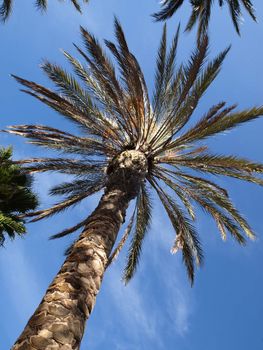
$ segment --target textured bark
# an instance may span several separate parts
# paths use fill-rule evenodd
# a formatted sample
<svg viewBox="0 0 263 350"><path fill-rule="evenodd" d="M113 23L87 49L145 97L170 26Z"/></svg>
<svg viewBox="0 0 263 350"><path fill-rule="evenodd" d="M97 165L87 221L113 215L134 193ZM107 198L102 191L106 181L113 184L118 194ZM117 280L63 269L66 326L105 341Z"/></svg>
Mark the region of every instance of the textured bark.
<svg viewBox="0 0 263 350"><path fill-rule="evenodd" d="M42 349L49 350L64 350L79 349L81 340L83 336L85 324L93 308L102 280L108 258L116 240L119 229L124 220L125 213L130 200L137 194L140 181L143 177L144 172L135 171L137 176L129 168L135 164L124 161L128 166L122 168L121 172L125 171L125 181L120 182L119 168L113 172L106 190L94 212L90 216L89 221L79 238L73 245L61 269L49 287L43 299L21 335L11 350L38 350Z"/></svg>

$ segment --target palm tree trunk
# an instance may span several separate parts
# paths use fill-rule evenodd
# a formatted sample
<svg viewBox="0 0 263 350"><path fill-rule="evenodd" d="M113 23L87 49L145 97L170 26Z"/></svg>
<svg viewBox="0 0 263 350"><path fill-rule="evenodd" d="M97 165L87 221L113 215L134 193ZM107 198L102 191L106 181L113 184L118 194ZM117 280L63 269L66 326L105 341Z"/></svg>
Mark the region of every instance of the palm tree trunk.
<svg viewBox="0 0 263 350"><path fill-rule="evenodd" d="M37 350L41 349L50 350L64 350L79 349L81 340L83 336L85 324L94 306L97 295L99 291L108 258L115 242L120 227L124 220L125 213L130 200L134 197L134 193L129 195L122 187L115 184L111 189L106 190L100 201L98 206L90 217L88 223L79 238L73 245L68 256L54 280L49 287L43 299L34 314L29 321L23 332L11 350Z"/></svg>

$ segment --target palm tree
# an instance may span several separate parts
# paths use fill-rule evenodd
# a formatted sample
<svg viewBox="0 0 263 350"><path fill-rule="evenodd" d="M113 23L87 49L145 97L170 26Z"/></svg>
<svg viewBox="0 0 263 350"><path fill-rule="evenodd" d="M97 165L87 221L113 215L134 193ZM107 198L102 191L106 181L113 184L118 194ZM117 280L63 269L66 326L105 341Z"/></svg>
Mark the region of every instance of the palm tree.
<svg viewBox="0 0 263 350"><path fill-rule="evenodd" d="M67 252L67 257L61 269L49 287L42 301L14 346L13 350L32 348L39 349L78 349L83 335L85 322L92 311L106 268L118 254L129 236L131 240L124 276L125 283L132 278L137 268L143 241L151 222L151 189L155 192L167 213L176 233L172 254L180 250L190 279L193 284L195 265L201 265L203 256L198 236L193 225L196 213L192 203L196 203L213 217L224 240L228 232L241 244L245 244L245 237L254 238L254 233L247 222L233 205L226 190L207 178L206 174L222 175L263 185L263 180L255 174L263 172L263 165L230 155L220 155L209 152L206 146L199 144L206 138L233 128L243 123L257 118L263 114L263 107L256 107L241 111L234 111L236 106L227 106L223 101L211 107L195 125L185 130L186 125L194 112L199 100L218 74L229 47L213 60L205 65L209 38L204 38L192 54L188 63L176 67L175 62L179 32L178 30L168 50L165 25L158 53L154 93L150 102L143 74L136 59L129 49L119 22L115 19L115 33L118 45L106 40L105 44L116 60L119 68L118 76L113 64L95 37L82 27L81 30L85 50L75 46L86 63L81 63L65 51L64 54L72 66L76 76L69 74L59 66L46 61L41 68L55 84L58 91L53 91L33 82L14 76L17 81L24 86L23 91L41 101L80 127L80 134L76 135L47 126L37 125L21 125L8 127L10 133L26 137L34 144L70 155L56 158L34 158L22 161L26 171L32 173L54 171L75 176L68 182L61 183L51 190L51 195L63 195L64 199L50 208L28 213L34 222L67 209L100 190L104 191L97 208L79 223L56 234L52 238L62 237L82 228L82 232ZM113 251L118 232L125 219L126 210L133 199L135 199L134 209L123 236Z"/></svg>
<svg viewBox="0 0 263 350"><path fill-rule="evenodd" d="M12 153L11 147L6 149L2 148L0 150L0 245L3 245L5 240L4 233L7 233L10 238L14 240L15 234L22 235L26 232L22 219L17 215L26 213L27 211L36 209L37 203L37 199L31 190L31 177L23 172L19 167L13 163L11 159Z"/></svg>
<svg viewBox="0 0 263 350"><path fill-rule="evenodd" d="M2 21L6 21L10 15L12 10L13 2L13 0L2 0L2 4L0 7L0 18ZM42 10L42 11L47 9L48 0L35 0L35 4L38 9ZM81 12L81 6L80 8L79 0L70 0L76 9L77 11ZM83 2L87 3L90 0L83 0Z"/></svg>
<svg viewBox="0 0 263 350"><path fill-rule="evenodd" d="M189 0L192 7L192 11L187 25L186 30L190 31L197 22L199 22L198 29L198 37L202 36L207 30L210 18L211 12L211 8L214 2L213 0ZM252 2L249 0L218 0L218 3L221 8L225 4L227 4L229 8L230 14L235 28L238 34L240 34L240 30L239 25L242 18L241 5L243 5L247 11L254 21L256 21L255 11ZM179 9L184 2L184 0L163 0L162 5L163 9L157 13L152 16L158 21L166 20L173 16L175 12Z"/></svg>

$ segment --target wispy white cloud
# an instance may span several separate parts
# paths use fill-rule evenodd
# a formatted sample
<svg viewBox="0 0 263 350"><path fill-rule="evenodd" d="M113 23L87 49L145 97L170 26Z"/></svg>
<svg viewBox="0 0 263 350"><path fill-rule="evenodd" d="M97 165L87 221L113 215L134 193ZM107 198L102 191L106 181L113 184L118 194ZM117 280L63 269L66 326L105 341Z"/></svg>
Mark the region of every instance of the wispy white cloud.
<svg viewBox="0 0 263 350"><path fill-rule="evenodd" d="M169 315L171 322L170 324L171 330L175 331L178 335L183 337L188 333L190 326L190 317L193 312L193 301L189 295L185 286L181 281L170 277L175 272L170 271L171 273L168 277L169 281L166 284L167 291L166 296L166 310Z"/></svg>
<svg viewBox="0 0 263 350"><path fill-rule="evenodd" d="M124 286L121 280L121 271L119 266L116 266L110 273L108 281L108 285L110 294L113 302L125 325L125 327L129 327L131 333L137 334L138 330L143 333L150 338L154 338L156 329L155 328L155 320L150 316L152 316L147 304L147 296L142 294L140 290L140 286L138 281L131 282L128 286ZM139 325L140 329L137 329Z"/></svg>
<svg viewBox="0 0 263 350"><path fill-rule="evenodd" d="M153 222L153 228L150 239L145 245L142 260L137 274L134 279L126 286L121 282L121 269L124 263L123 258L114 263L107 273L103 283L103 287L107 294L107 306L103 311L103 316L111 318L109 322L115 324L114 328L121 328L127 335L127 329L129 336L129 345L122 343L121 338L117 334L114 343L114 348L121 350L132 350L137 348L139 344L154 344L156 349L165 349L165 334L174 337L184 337L190 329L190 325L191 315L194 310L194 301L185 277L185 272L182 266L180 256L171 256L169 249L173 238L172 234L168 232L167 237L158 231L164 227L162 221L164 218L162 215L158 217L159 223ZM100 340L106 336L102 330ZM112 325L104 330L108 332ZM115 316L112 317L112 309ZM115 337L113 333L111 340Z"/></svg>
<svg viewBox="0 0 263 350"><path fill-rule="evenodd" d="M15 314L13 315L14 319L18 319L21 323L25 321L26 317L28 317L33 308L39 303L39 296L41 293L41 281L34 267L27 258L27 254L20 240L17 241L6 245L8 247L1 249L0 260L0 274L1 284L6 291L7 301L10 307L14 310Z"/></svg>
<svg viewBox="0 0 263 350"><path fill-rule="evenodd" d="M169 315L171 331L180 336L184 336L189 331L190 325L190 317L193 312L194 304L193 295L190 295L190 290L188 282L185 277L185 270L181 260L180 252L175 255L171 255L170 251L174 238L175 234L168 222L168 220L159 206L158 211L159 215L154 217L152 225L152 247L150 253L154 270L160 272L158 284L163 285L164 290L163 294L164 304L164 311Z"/></svg>

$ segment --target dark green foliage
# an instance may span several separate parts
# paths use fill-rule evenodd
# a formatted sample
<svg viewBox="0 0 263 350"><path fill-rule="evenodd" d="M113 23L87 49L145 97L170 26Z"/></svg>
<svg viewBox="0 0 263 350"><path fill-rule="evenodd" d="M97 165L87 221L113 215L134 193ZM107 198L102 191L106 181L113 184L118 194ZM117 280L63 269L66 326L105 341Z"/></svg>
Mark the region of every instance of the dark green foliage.
<svg viewBox="0 0 263 350"><path fill-rule="evenodd" d="M11 13L13 5L13 0L2 0L2 5L0 5L0 20L5 21L7 20ZM37 9L44 11L47 9L48 4L48 0L35 0L35 5ZM76 9L77 11L81 12L81 8L79 2L79 0L70 0ZM90 0L81 0L86 3Z"/></svg>
<svg viewBox="0 0 263 350"><path fill-rule="evenodd" d="M209 22L211 14L211 10L214 0L189 0L192 7L192 11L187 25L186 30L191 30L198 21L198 36L199 38L207 32ZM249 0L218 0L218 4L221 8L224 4L228 4L230 15L237 33L240 34L240 30L239 26L242 18L241 5L243 5L251 17L256 21L255 11L252 2ZM162 3L162 10L152 16L158 21L166 20L173 16L176 11L182 6L185 0L163 0Z"/></svg>
<svg viewBox="0 0 263 350"><path fill-rule="evenodd" d="M181 251L191 282L193 282L195 265L201 265L203 257L199 237L193 225L195 218L194 204L201 206L215 221L223 239L229 234L241 244L245 244L245 237L254 238L253 231L231 202L227 191L206 177L207 174L222 175L263 185L263 180L258 174L263 174L263 165L230 155L213 155L201 142L212 136L262 116L263 107L255 107L242 111L234 112L235 106L227 107L225 102L220 102L211 107L195 125L187 129L187 125L201 98L218 74L229 49L229 47L211 61L207 61L208 37L204 35L187 63L178 66L176 62L179 28L168 50L165 26L158 52L153 97L149 98L143 74L136 59L129 49L119 22L115 19L115 35L117 39L117 45L109 41L105 41L119 68L117 73L114 65L94 36L81 27L85 50L76 47L84 62L80 62L67 53L64 53L73 68L75 75L71 75L58 66L45 61L42 68L56 86L57 93L35 83L18 77L14 78L24 86L24 92L40 100L80 127L78 136L43 125L23 125L10 127L9 132L26 137L31 143L59 151L59 158L40 158L21 161L26 172L35 172L56 171L73 175L72 181L57 186L51 190L51 194L65 196L62 200L51 208L34 212L28 215L36 221L54 214L75 205L93 193L107 187L109 170L117 156L126 150L138 150L144 153L148 160L148 173L137 197L135 209L124 234L109 260L114 260L130 235L131 241L124 277L126 282L133 276L138 264L144 238L150 224L151 212L150 189L155 191L168 215L176 234L172 252ZM84 227L88 219L84 218L80 223L53 236L55 238L64 236Z"/></svg>
<svg viewBox="0 0 263 350"><path fill-rule="evenodd" d="M21 235L26 232L25 227L21 218L19 218L19 214L25 214L27 211L36 209L37 201L36 197L31 190L31 177L20 170L22 169L11 161L12 152L11 148L3 149L0 149L0 246L4 243L5 238L3 233L7 233L12 240L16 234Z"/></svg>

